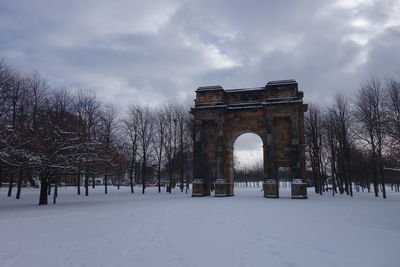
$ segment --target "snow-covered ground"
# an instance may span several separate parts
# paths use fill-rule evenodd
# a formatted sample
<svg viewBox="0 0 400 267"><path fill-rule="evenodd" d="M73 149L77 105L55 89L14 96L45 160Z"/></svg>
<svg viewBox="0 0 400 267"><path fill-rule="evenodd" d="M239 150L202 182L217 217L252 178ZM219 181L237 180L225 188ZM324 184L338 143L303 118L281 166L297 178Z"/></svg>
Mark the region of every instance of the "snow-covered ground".
<svg viewBox="0 0 400 267"><path fill-rule="evenodd" d="M208 266L308 266L400 266L400 194L389 191L387 200L379 199L365 193L357 193L353 199L345 196L317 195L309 189L309 200L291 200L288 188L281 188L282 199L264 199L259 188L236 188L236 196L228 198L193 198L177 190L172 194L164 193L158 194L155 188L149 188L144 196L140 193L138 188L133 196L126 187L118 191L113 186L105 196L102 187L97 187L88 197L75 195L75 188L61 188L57 205L37 206L38 191L33 189L24 190L20 201L6 197L6 188L0 188L0 266L174 266Z"/></svg>

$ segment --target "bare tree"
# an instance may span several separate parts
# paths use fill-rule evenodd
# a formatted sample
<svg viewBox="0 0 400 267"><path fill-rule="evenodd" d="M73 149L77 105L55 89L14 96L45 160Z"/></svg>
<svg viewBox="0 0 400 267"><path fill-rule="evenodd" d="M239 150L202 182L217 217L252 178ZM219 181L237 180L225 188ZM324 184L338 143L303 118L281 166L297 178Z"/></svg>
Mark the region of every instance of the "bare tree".
<svg viewBox="0 0 400 267"><path fill-rule="evenodd" d="M134 193L134 173L136 179L137 170L136 166L137 166L138 141L139 137L138 127L139 119L137 109L137 104L129 106L128 117L123 121L123 126L124 132L127 137L127 142L129 145L128 174L130 181L131 193Z"/></svg>
<svg viewBox="0 0 400 267"><path fill-rule="evenodd" d="M336 127L336 134L338 146L337 151L337 162L338 164L336 169L340 184L340 187L343 188L343 183L345 191L348 195L353 196L352 184L351 175L351 144L354 140L353 128L351 128L353 121L351 106L349 100L345 96L341 94L337 94L334 99L333 103L330 107L330 111L334 119Z"/></svg>
<svg viewBox="0 0 400 267"><path fill-rule="evenodd" d="M138 143L139 145L142 164L142 193L145 194L146 180L146 171L152 144L154 131L154 117L149 107L145 107L138 105L130 107L137 113L137 119Z"/></svg>
<svg viewBox="0 0 400 267"><path fill-rule="evenodd" d="M179 159L180 179L180 189L182 193L184 189L184 149L185 127L187 112L184 108L183 106L178 106L176 112L176 119L179 129L178 136L179 134Z"/></svg>
<svg viewBox="0 0 400 267"><path fill-rule="evenodd" d="M333 115L332 110L329 110L325 115L323 124L324 126L325 133L326 139L326 150L328 151L328 155L330 166L332 185L332 192L333 196L337 193L336 182L336 166L337 162L336 158L337 152L337 143L336 126L334 114ZM343 192L343 188L340 188L341 192Z"/></svg>
<svg viewBox="0 0 400 267"><path fill-rule="evenodd" d="M310 161L313 174L315 189L316 193L322 194L323 187L324 181L325 176L323 170L322 152L323 148L323 138L324 140L323 132L322 117L321 112L318 106L314 105L310 105L305 117L305 136L307 147L306 145L306 150Z"/></svg>
<svg viewBox="0 0 400 267"><path fill-rule="evenodd" d="M112 105L105 105L101 113L100 120L100 124L101 134L100 138L102 143L104 152L104 156L108 157L104 162L104 184L105 194L109 193L107 189L108 183L108 177L110 173L110 168L113 166L111 157L113 156L112 153L113 150L112 147L114 144L114 138L116 131L118 127L117 122L117 118L118 112L116 107Z"/></svg>
<svg viewBox="0 0 400 267"><path fill-rule="evenodd" d="M392 77L386 79L385 101L384 101L386 109L387 117L387 127L386 127L388 135L389 135L393 142L392 143L395 147L400 148L400 81Z"/></svg>
<svg viewBox="0 0 400 267"><path fill-rule="evenodd" d="M192 173L193 150L193 137L194 133L193 132L194 129L193 124L194 126L193 116L189 113L190 107L183 108L184 116L184 121L183 126L184 124L183 133L183 152L182 150L183 158L181 164L185 166L185 171L184 171L186 178L186 193L188 193L189 187L189 179Z"/></svg>
<svg viewBox="0 0 400 267"><path fill-rule="evenodd" d="M167 108L168 107L164 106L162 108L156 111L155 116L155 131L154 148L156 155L157 172L157 176L158 192L161 193L161 169L164 156L164 149L163 151L165 140L165 135L167 124L166 112Z"/></svg>
<svg viewBox="0 0 400 267"><path fill-rule="evenodd" d="M386 194L384 177L382 151L383 153L383 145L385 134L384 129L385 121L385 117L383 97L380 80L374 77L372 77L359 89L356 100L356 110L355 114L360 126L359 135L370 147L372 162L372 177L374 185L374 190L375 196L378 196L379 189L378 186L378 169L380 173L382 186L383 198L386 198Z"/></svg>
<svg viewBox="0 0 400 267"><path fill-rule="evenodd" d="M4 59L0 59L0 120L4 121L5 117L8 115L10 108L10 97L13 92L13 88L15 80L16 73L15 72L11 67L7 65Z"/></svg>
<svg viewBox="0 0 400 267"><path fill-rule="evenodd" d="M78 90L75 108L77 115L79 123L79 128L81 132L83 137L88 145L96 140L96 129L98 125L99 114L100 104L95 94L81 89ZM89 175L91 171L93 172L94 165L92 160L90 160L86 156L82 165L82 169L84 170L84 179L85 195L88 196L89 192ZM94 175L92 178L92 187L95 187ZM89 151L84 152L89 154Z"/></svg>
<svg viewBox="0 0 400 267"><path fill-rule="evenodd" d="M176 114L177 116L176 107L171 104L166 107L165 111L167 124L166 131L166 136L164 146L166 161L166 166L168 175L168 179L167 192L172 193L172 187L174 186L174 182L173 177L175 168L174 164L176 163L177 147L178 136L177 135L177 121Z"/></svg>

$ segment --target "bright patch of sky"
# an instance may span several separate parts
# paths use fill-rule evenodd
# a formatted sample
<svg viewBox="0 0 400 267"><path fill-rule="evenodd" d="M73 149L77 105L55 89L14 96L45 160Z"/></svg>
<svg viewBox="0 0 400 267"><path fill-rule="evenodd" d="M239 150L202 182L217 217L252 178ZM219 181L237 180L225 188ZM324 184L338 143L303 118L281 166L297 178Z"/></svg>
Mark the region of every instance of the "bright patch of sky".
<svg viewBox="0 0 400 267"><path fill-rule="evenodd" d="M234 164L235 168L239 169L250 168L261 165L262 167L263 157L263 144L261 139L258 135L251 133L245 133L237 138L234 144Z"/></svg>

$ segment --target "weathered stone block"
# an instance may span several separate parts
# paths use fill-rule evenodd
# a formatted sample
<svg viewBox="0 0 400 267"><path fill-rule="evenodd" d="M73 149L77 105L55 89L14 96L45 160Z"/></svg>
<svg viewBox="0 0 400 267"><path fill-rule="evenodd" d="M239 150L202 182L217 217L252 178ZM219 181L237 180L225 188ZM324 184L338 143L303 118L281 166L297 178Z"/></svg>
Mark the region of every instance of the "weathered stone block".
<svg viewBox="0 0 400 267"><path fill-rule="evenodd" d="M209 190L210 189L206 188L207 186L204 180L200 179L197 179L193 181L192 188L192 197L199 197L211 195L209 194Z"/></svg>
<svg viewBox="0 0 400 267"><path fill-rule="evenodd" d="M274 179L267 179L265 183L264 181L263 187L264 193L264 197L269 198L279 198L279 190L277 181Z"/></svg>
<svg viewBox="0 0 400 267"><path fill-rule="evenodd" d="M214 196L219 197L223 197L232 196L234 195L233 188L233 184L228 182L227 180L217 180L215 184L215 192Z"/></svg>
<svg viewBox="0 0 400 267"><path fill-rule="evenodd" d="M301 181L303 180L300 179L293 179L291 186L291 189L292 199L307 199L307 184Z"/></svg>

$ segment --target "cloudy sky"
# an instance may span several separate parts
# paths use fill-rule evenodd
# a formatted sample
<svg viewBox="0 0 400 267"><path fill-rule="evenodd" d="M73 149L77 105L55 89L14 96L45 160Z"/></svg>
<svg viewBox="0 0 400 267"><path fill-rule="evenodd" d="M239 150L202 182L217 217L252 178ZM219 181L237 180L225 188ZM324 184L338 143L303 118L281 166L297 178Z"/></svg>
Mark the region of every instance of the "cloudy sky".
<svg viewBox="0 0 400 267"><path fill-rule="evenodd" d="M226 88L234 88L263 86L269 80L292 78L297 80L307 102L327 103L337 90L350 94L371 74L382 76L400 74L400 0L347 0L327 1L311 0L295 1L209 0L195 1L177 0L173 1L159 0L136 1L132 0L109 1L103 0L70 0L66 1L42 0L0 0L0 57L4 57L10 64L25 72L37 70L52 82L72 87L80 87L93 90L105 101L117 103L122 109L135 100L157 106L160 102L177 101L189 103L194 99L194 91L198 86L219 84Z"/></svg>

